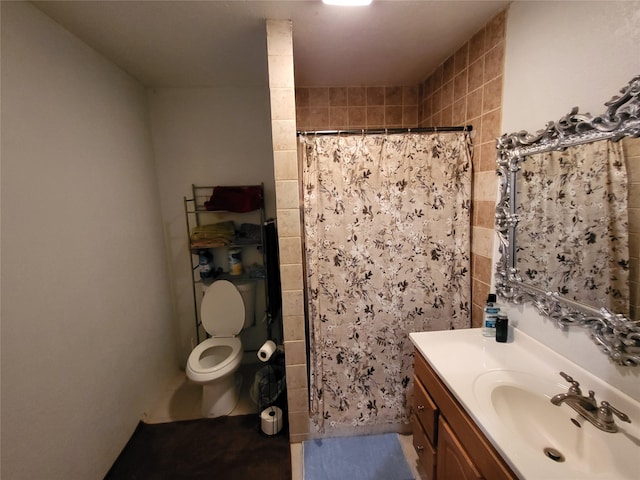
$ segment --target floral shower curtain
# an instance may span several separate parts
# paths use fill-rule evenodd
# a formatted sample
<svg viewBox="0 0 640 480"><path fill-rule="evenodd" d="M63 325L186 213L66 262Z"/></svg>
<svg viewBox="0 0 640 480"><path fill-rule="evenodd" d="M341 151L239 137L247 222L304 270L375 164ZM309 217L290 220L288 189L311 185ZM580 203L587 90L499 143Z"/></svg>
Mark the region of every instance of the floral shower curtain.
<svg viewBox="0 0 640 480"><path fill-rule="evenodd" d="M629 261L627 199L628 194L626 166L621 144L605 140L568 148L562 151L555 151L530 155L520 165L518 187L518 238L517 267L524 280L548 291L560 293L563 297L599 308L606 307L617 313L629 316Z"/></svg>
<svg viewBox="0 0 640 480"><path fill-rule="evenodd" d="M426 134L421 133L366 135L302 136L305 247L310 341L310 390L312 419L319 429L407 423L409 418L408 390L412 388L413 347L407 335L411 332L470 327L470 234L471 146L468 132Z"/></svg>

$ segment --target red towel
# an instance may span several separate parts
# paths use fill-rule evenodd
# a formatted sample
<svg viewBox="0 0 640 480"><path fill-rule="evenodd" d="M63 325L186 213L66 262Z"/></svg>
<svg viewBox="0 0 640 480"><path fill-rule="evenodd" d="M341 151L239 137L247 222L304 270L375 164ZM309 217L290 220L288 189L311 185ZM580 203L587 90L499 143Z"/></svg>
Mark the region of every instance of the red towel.
<svg viewBox="0 0 640 480"><path fill-rule="evenodd" d="M262 186L225 186L223 187L215 187L209 200L205 202L205 208L210 211L219 210L242 213L259 209L262 205Z"/></svg>

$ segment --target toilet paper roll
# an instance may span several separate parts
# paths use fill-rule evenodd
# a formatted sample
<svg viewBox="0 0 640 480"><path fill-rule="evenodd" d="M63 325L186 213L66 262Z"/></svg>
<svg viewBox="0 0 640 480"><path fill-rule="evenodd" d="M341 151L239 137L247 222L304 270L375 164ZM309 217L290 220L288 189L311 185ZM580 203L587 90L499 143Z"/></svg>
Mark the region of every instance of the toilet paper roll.
<svg viewBox="0 0 640 480"><path fill-rule="evenodd" d="M267 435L274 435L278 434L281 430L283 426L283 412L279 407L273 406L267 408L262 411L260 415L261 419L261 431Z"/></svg>
<svg viewBox="0 0 640 480"><path fill-rule="evenodd" d="M276 345L273 341L267 340L263 345L258 352L257 357L263 362L267 362L271 357L276 350Z"/></svg>

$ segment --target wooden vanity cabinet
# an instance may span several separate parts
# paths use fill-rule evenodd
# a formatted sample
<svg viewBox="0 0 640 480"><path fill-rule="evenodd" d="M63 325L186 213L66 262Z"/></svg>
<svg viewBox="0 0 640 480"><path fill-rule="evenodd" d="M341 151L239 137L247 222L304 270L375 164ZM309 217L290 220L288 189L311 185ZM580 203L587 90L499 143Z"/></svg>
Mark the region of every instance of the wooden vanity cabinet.
<svg viewBox="0 0 640 480"><path fill-rule="evenodd" d="M413 441L420 463L427 475L428 480L464 480L468 479L479 480L510 480L518 478L504 461L488 440L421 355L419 351L415 349L413 413Z"/></svg>

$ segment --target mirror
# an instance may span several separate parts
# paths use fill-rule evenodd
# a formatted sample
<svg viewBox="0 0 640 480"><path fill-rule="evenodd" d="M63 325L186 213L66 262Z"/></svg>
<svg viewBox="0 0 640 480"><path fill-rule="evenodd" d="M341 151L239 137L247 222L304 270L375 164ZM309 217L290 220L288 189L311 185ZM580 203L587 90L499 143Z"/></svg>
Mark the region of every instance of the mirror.
<svg viewBox="0 0 640 480"><path fill-rule="evenodd" d="M630 366L640 365L640 321L630 301L640 280L629 275L638 276L638 268L630 268L630 253L637 259L638 253L629 252L629 243L637 250L637 243L630 241L627 203L629 196L629 164L621 144L624 138L640 138L640 75L636 77L606 104L607 111L598 117L579 113L577 107L557 122L550 122L541 130L533 134L523 131L503 135L497 141L500 184L500 198L496 208L496 224L500 254L496 275L496 291L502 300L518 304L530 302L563 329L573 325L589 328L592 338L616 364ZM637 198L639 186L633 183L633 193ZM634 169L640 168L634 160Z"/></svg>

